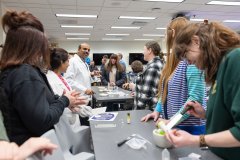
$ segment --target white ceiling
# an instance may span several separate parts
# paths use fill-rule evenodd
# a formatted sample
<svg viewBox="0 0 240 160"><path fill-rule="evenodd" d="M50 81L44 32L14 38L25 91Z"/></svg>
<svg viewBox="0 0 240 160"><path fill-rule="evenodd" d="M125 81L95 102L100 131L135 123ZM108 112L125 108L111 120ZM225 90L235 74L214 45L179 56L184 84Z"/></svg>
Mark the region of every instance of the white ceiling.
<svg viewBox="0 0 240 160"><path fill-rule="evenodd" d="M159 40L161 37L143 37L143 34L164 34L165 30L156 30L155 27L166 27L174 15L179 12L186 12L188 16L196 15L195 18L197 18L221 21L228 19L240 20L240 6L223 6L207 5L205 4L211 0L186 0L181 3L151 2L147 2L132 0L1 0L3 13L7 9L14 9L18 11L27 10L40 19L44 26L50 41L54 42L63 41L69 41L65 35L66 32L71 33L71 32L78 33L90 33L90 36L67 36L70 37L85 37L90 38L89 41L100 41L104 38L121 38L125 41L132 41L135 39L139 39L143 38ZM129 30L111 29L111 26L137 26L132 24L135 21L148 22L138 30ZM98 15L98 18L60 18L55 16L56 13L67 14L77 14ZM158 17L154 20L139 20L117 19L120 16L142 16L149 17L149 16ZM59 27L64 24L67 25L93 25L94 29L64 28ZM237 31L240 31L240 23L224 23L228 26ZM128 33L131 35L122 37L116 36L106 36L107 33ZM161 8L158 10L153 10L153 8ZM235 0L224 0L227 1L237 1Z"/></svg>

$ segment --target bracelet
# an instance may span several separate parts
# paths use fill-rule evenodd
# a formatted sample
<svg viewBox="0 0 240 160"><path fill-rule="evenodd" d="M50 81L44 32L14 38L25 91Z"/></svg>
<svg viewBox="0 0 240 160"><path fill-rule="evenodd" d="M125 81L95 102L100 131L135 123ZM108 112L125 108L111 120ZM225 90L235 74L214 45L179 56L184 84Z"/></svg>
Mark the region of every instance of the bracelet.
<svg viewBox="0 0 240 160"><path fill-rule="evenodd" d="M200 143L200 147L207 147L208 146L205 140L205 135L200 135L199 137Z"/></svg>

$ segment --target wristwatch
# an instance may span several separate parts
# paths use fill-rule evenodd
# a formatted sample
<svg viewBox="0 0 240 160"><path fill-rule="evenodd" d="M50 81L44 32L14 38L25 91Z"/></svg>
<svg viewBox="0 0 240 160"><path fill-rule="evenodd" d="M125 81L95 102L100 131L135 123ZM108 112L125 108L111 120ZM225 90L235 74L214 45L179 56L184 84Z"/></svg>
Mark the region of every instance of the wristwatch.
<svg viewBox="0 0 240 160"><path fill-rule="evenodd" d="M205 140L205 135L200 135L199 137L200 143L200 147L207 147L208 146Z"/></svg>

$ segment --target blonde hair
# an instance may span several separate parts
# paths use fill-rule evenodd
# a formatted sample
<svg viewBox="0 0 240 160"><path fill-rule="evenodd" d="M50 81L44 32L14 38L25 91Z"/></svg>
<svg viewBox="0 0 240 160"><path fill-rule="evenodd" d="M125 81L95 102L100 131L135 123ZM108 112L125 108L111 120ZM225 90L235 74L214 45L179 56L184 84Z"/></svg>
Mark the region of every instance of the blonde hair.
<svg viewBox="0 0 240 160"><path fill-rule="evenodd" d="M158 94L157 96L162 99L161 100L161 101L163 105L166 101L168 86L168 82L170 79L172 74L176 68L180 60L177 58L175 54L171 52L171 51L175 38L177 35L189 22L186 18L182 17L179 17L172 20L167 29L167 40L166 44L167 48L167 59L161 74L159 83L158 88Z"/></svg>

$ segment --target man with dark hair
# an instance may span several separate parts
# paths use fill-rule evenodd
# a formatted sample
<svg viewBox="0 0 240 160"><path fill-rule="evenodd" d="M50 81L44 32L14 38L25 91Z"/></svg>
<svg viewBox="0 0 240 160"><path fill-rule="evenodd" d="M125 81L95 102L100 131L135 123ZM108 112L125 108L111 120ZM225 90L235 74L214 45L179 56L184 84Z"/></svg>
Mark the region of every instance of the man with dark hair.
<svg viewBox="0 0 240 160"><path fill-rule="evenodd" d="M101 62L102 62L100 69L101 73L102 72L106 63L107 63L108 57L107 55L104 55Z"/></svg>
<svg viewBox="0 0 240 160"><path fill-rule="evenodd" d="M90 71L91 72L95 71L99 71L99 70L95 64L96 63L92 60L91 59L89 67Z"/></svg>
<svg viewBox="0 0 240 160"><path fill-rule="evenodd" d="M71 58L69 62L69 66L66 72L65 77L70 86L74 89L88 95L92 95L94 93L92 89L91 88L91 76L95 73L91 73L88 65L85 61L85 59L89 56L90 50L90 45L86 43L83 43L79 45L78 49L78 53L74 55L75 56Z"/></svg>

